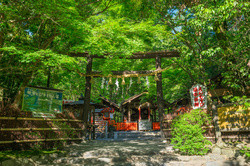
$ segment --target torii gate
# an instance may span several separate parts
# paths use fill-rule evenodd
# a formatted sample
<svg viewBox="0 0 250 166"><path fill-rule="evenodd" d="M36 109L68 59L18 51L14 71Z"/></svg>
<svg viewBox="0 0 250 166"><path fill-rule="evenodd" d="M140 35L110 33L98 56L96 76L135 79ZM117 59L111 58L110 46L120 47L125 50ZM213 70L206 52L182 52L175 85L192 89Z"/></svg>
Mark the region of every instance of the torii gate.
<svg viewBox="0 0 250 166"><path fill-rule="evenodd" d="M180 57L179 52L175 51L158 51L154 52L148 52L142 53L144 52L133 53L133 55L129 57L126 57L126 59L150 59L155 58L156 62L156 70L154 71L112 71L113 75L137 74L144 74L157 73L156 75L158 79L156 80L157 88L157 104L159 113L159 117L161 130L162 132L162 124L164 112L163 94L162 87L161 58L163 58ZM85 78L86 76L85 91L84 102L83 109L81 112L80 117L84 119L82 120L86 123L88 119L88 114L90 106L91 88L91 76L97 76L95 73L97 72L92 72L92 64L93 58L105 58L105 56L91 55L87 52L83 53L72 53L69 55L76 57L87 57L87 64ZM125 57L120 57L121 59ZM156 72L156 71L160 71L161 72Z"/></svg>

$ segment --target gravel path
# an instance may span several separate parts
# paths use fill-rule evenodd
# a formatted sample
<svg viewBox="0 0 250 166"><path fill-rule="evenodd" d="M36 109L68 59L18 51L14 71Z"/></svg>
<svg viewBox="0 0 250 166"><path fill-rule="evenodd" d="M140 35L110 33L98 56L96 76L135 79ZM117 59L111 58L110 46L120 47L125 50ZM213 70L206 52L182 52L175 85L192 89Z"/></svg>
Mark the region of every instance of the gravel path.
<svg viewBox="0 0 250 166"><path fill-rule="evenodd" d="M242 164L238 161L233 161L229 160L226 156L220 155L209 154L205 156L181 156L177 154L172 153L172 147L158 139L153 140L137 140L115 141L105 141L97 140L85 143L71 145L66 148L67 152L65 156L55 156L55 158L51 158L42 162L37 165L58 165L69 166L73 165L96 166L112 165L123 166L159 166L157 165L166 166L218 166L222 165L225 166L238 165Z"/></svg>

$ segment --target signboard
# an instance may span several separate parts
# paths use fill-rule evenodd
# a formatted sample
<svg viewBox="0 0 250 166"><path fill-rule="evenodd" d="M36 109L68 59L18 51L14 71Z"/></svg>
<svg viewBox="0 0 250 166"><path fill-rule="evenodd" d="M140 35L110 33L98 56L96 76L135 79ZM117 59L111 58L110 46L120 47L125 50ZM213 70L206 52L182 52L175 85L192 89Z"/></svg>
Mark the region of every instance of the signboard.
<svg viewBox="0 0 250 166"><path fill-rule="evenodd" d="M198 84L195 85L190 89L191 101L193 109L206 109L207 107L207 88L205 86Z"/></svg>
<svg viewBox="0 0 250 166"><path fill-rule="evenodd" d="M217 112L218 110L219 122L219 126L221 130L231 131L235 129L248 130L250 129L250 120L249 122L250 114L250 107L246 108L242 106L226 106L224 107L218 107Z"/></svg>
<svg viewBox="0 0 250 166"><path fill-rule="evenodd" d="M139 120L139 131L144 130L152 130L152 121L145 120L141 120L140 122Z"/></svg>
<svg viewBox="0 0 250 166"><path fill-rule="evenodd" d="M55 117L54 113L61 113L62 111L62 92L60 91L43 89L39 88L27 87L24 92L23 99L22 109L26 111L32 111L34 117L47 117L52 118L50 117Z"/></svg>

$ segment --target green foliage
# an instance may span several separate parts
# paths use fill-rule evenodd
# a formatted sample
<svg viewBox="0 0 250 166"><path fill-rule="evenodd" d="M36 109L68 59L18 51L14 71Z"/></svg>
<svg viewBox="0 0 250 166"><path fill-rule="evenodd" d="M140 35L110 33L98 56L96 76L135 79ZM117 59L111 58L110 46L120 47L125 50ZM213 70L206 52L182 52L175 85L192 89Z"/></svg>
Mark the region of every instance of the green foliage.
<svg viewBox="0 0 250 166"><path fill-rule="evenodd" d="M240 152L242 155L246 155L246 158L248 162L250 159L250 148L249 148L245 146L244 148L240 150Z"/></svg>
<svg viewBox="0 0 250 166"><path fill-rule="evenodd" d="M171 143L173 144L175 149L179 149L180 153L186 155L205 155L209 150L208 145L212 143L206 139L202 134L206 131L202 128L205 124L209 124L211 119L208 114L207 114L201 110L193 110L189 113L186 113L174 119L172 126L172 130L171 135L172 133L172 138Z"/></svg>
<svg viewBox="0 0 250 166"><path fill-rule="evenodd" d="M248 35L249 3L245 1L228 0L222 1L193 1L179 0L171 1L155 0L151 1L145 0L112 0L106 1L80 0L76 1L62 0L58 3L54 1L32 0L21 1L10 0L1 2L0 9L0 87L4 88L4 95L13 102L21 86L31 85L36 86L46 86L49 67L51 71L51 87L65 90L64 94L65 98L77 100L78 96L84 93L85 80L79 73L85 73L86 63L86 58L72 58L67 55L72 52L80 53L87 52L91 54L103 55L105 53L111 53L106 59L95 59L93 63L93 71L101 71L105 75L110 74L112 70L155 70L154 59L136 60L120 59L116 56L126 57L137 51L177 50L181 53L181 58L162 59L162 68L169 67L167 71L163 73L163 88L164 100L172 102L182 97L193 84L198 82L210 86L220 86L211 79L219 75L223 75L222 86L239 90L244 92L249 84L248 49ZM118 90L116 88L100 89L101 80L97 78L92 86L92 99L97 101L100 94L113 100L119 102L133 95L147 90L149 93L146 99L156 101L156 85L153 77L149 77L150 89L145 84L145 78L141 78L143 85L135 83L129 88L129 79L125 80L127 84Z"/></svg>

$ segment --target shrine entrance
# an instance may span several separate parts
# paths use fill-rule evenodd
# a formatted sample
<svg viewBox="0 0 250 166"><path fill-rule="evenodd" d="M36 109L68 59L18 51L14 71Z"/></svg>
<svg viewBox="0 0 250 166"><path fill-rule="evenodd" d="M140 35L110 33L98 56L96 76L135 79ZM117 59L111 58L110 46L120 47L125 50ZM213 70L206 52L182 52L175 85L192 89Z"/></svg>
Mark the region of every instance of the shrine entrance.
<svg viewBox="0 0 250 166"><path fill-rule="evenodd" d="M163 94L162 87L162 72L168 69L169 68L162 69L161 64L161 59L164 58L178 57L180 56L178 52L176 51L157 51L155 52L143 52L133 53L133 55L129 57L126 57L126 59L150 59L154 58L156 63L155 64L156 70L144 71L112 71L112 74L108 75L109 76L104 75L99 71L92 71L92 63L94 58L107 58L104 56L95 55L91 55L88 53L71 53L71 56L78 57L85 57L87 58L87 62L86 73L78 73L81 75L86 77L85 90L85 96L83 108L82 108L80 116L84 121L86 125L88 121L88 116L90 108L91 83L91 80L95 77L104 77L109 78L109 82L112 81L112 78L122 78L124 83L124 78L131 77L136 77L155 76L156 85L157 89L157 107L159 114L158 113L160 124L161 127L162 125L164 110ZM149 111L147 114L147 110L139 108L139 112L138 119L139 117L139 122L144 121L146 120L142 120L148 118L146 121L150 122L151 117ZM137 114L135 110L128 109L127 118L127 120L131 122L132 121L131 116L131 114L134 114L133 120L137 120L136 119ZM121 59L124 57L120 57ZM141 111L143 111L142 115Z"/></svg>

